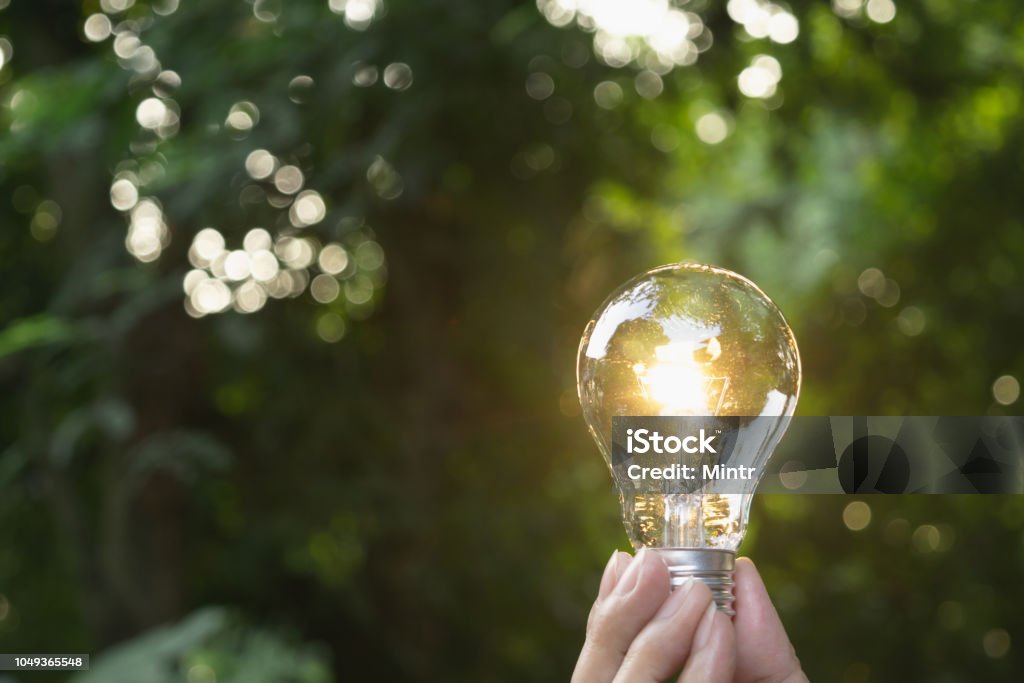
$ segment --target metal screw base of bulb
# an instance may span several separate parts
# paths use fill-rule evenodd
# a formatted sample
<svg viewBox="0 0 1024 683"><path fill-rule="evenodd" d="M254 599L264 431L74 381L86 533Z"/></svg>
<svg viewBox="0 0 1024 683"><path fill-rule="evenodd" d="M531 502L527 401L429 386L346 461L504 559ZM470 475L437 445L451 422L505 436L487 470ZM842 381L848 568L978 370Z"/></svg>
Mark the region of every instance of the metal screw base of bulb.
<svg viewBox="0 0 1024 683"><path fill-rule="evenodd" d="M672 589L680 585L688 578L697 578L708 586L719 610L731 617L736 614L733 608L734 596L733 591L734 581L733 576L736 554L732 551L717 549L672 548L654 548L669 569Z"/></svg>

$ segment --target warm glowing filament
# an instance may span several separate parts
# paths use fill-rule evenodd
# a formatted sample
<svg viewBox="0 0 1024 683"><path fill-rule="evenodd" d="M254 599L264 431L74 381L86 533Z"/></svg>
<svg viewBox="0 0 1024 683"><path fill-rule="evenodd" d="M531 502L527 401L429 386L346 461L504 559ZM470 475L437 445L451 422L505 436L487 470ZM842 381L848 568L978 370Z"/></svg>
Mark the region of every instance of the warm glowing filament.
<svg viewBox="0 0 1024 683"><path fill-rule="evenodd" d="M660 363L650 367L639 365L634 367L639 381L649 399L658 404L663 415L704 415L708 413L707 379L697 366L667 363Z"/></svg>
<svg viewBox="0 0 1024 683"><path fill-rule="evenodd" d="M691 348L678 344L667 344L654 349L658 362L650 366L640 363L634 365L633 370L646 397L659 406L661 415L714 415L718 413L725 386L720 386L717 398L711 395L717 378L708 377L699 364L694 361ZM714 359L721 353L717 339L712 339L714 348L707 344Z"/></svg>

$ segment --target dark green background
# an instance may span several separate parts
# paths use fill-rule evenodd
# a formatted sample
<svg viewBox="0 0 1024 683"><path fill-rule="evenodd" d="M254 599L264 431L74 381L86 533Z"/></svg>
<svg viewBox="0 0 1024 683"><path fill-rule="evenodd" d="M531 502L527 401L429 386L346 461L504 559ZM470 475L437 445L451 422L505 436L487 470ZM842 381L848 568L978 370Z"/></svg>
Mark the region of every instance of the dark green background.
<svg viewBox="0 0 1024 683"><path fill-rule="evenodd" d="M673 69L656 99L637 95L634 67L612 68L593 58L591 34L548 24L532 2L393 0L366 31L353 31L320 0L257 2L206 0L161 17L140 0L122 16L149 23L140 35L165 67L179 73L180 130L149 153L134 109L152 90L120 65L109 42L87 42L81 28L97 1L13 0L0 14L14 56L0 74L0 651L90 652L96 681L214 680L553 681L569 677L604 560L625 539L609 477L579 418L574 375L575 344L589 316L610 290L638 271L677 259L716 263L750 276L778 303L794 327L805 364L801 414L997 414L1020 410L994 401L995 378L1024 375L1024 201L1020 173L1024 157L1024 11L1014 0L899 2L892 23L840 17L824 2L793 2L801 34L788 46L748 38L717 1L690 2L715 37L696 65ZM870 498L871 523L855 533L842 522L850 497L758 498L743 551L756 559L812 681L1013 681L1024 668L1024 502L1012 496ZM255 315L186 316L181 285L192 235L213 225L235 246L254 224L280 231L282 212L240 203L246 154L263 147L299 166L327 204L327 218L306 232L322 241L374 238L384 248L387 278L370 305L275 299ZM141 265L125 250L126 221L108 200L113 172L125 161L158 163L164 172L144 189L162 204L172 240L158 261ZM763 103L738 93L736 75L762 52L777 58L784 71L777 95ZM415 82L405 91L351 85L355 62L410 65ZM402 195L385 200L365 172L379 155L401 176ZM724 112L732 131L718 146L699 141L693 122L709 110ZM261 119L248 135L228 134L222 123L240 99L256 104ZM345 338L326 344L316 333L325 311L346 319ZM536 71L549 74L556 90L544 103L528 96L524 83ZM596 106L593 89L604 80L619 83L624 96L611 110ZM884 272L886 296L865 296L857 279L869 267ZM289 100L287 83L300 73L315 79L302 105Z"/></svg>

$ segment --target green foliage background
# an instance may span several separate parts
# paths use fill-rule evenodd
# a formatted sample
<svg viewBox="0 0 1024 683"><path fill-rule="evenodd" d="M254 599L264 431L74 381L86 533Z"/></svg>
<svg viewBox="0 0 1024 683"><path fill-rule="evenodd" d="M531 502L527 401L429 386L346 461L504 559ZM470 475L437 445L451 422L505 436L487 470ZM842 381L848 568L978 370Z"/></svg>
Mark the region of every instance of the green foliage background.
<svg viewBox="0 0 1024 683"><path fill-rule="evenodd" d="M1024 160L1024 14L1018 2L901 2L891 24L838 16L826 2L793 2L801 35L788 46L748 38L717 1L689 2L716 38L696 64L666 73L663 93L647 100L634 89L635 67L614 69L593 58L589 33L549 25L531 2L392 0L367 31L350 30L323 0L186 2L165 17L140 0L120 16L137 21L164 68L180 73L180 131L152 150L143 149L134 109L152 92L110 50L83 38L82 22L100 3L13 0L0 14L14 57L0 71L0 530L0 652L91 651L108 680L325 680L542 681L568 678L604 559L625 542L610 482L575 406L574 360L578 335L606 292L637 271L679 259L716 263L748 275L772 296L793 324L805 366L802 414L994 414L1019 410L993 401L993 380L1024 375L1024 202L1019 173ZM849 498L791 497L756 499L744 552L757 560L810 677L818 681L1012 681L1024 670L1024 504L1016 496L870 498L871 523L855 533L841 519ZM387 280L366 307L301 298L270 302L256 314L185 315L181 286L192 236L212 224L236 245L251 227L281 228L282 217L264 205L240 204L246 155L259 147L297 164L327 203L327 218L307 231L323 242L374 238L385 250ZM125 250L125 218L109 204L109 182L125 160L161 166L144 191L162 203L172 240L158 261L141 265ZM739 95L735 76L762 52L777 58L784 72L777 96L763 102ZM408 63L415 79L407 90L352 85L356 64ZM878 267L900 292L892 306L862 294L857 277ZM222 124L240 99L255 103L261 119L247 136L230 134ZM710 110L724 113L731 134L717 146L700 141L693 123ZM401 195L385 199L366 171L381 156L401 176ZM530 98L523 83L537 71L552 77L557 106ZM327 344L316 333L325 309L346 320L345 338ZM609 110L596 105L593 89L605 80L619 84L624 98ZM291 674L243 668L268 651L293 664ZM289 99L289 82L301 73L315 80L300 104ZM929 545L923 525L934 526L942 542Z"/></svg>

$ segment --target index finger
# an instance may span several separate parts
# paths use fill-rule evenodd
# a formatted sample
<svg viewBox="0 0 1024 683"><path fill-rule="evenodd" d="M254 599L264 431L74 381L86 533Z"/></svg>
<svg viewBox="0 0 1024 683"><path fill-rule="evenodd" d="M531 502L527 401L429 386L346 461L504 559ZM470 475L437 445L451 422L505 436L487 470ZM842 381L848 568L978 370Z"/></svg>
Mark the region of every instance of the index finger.
<svg viewBox="0 0 1024 683"><path fill-rule="evenodd" d="M667 567L649 548L642 548L630 563L623 575L608 595L600 600L596 608L572 679L573 683L608 683L614 679L632 642L664 602L669 593L669 576Z"/></svg>

